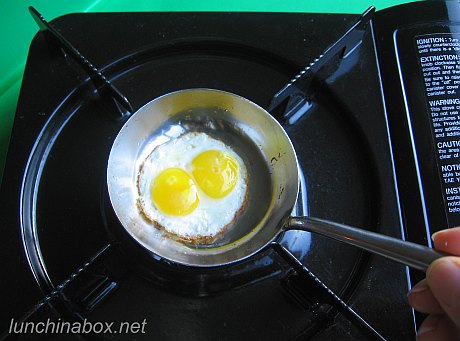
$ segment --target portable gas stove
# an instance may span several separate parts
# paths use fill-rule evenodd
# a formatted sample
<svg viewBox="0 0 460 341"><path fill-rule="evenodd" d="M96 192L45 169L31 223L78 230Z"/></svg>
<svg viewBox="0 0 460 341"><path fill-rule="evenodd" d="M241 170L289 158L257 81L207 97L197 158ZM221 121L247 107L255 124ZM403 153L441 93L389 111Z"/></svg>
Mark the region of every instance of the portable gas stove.
<svg viewBox="0 0 460 341"><path fill-rule="evenodd" d="M208 269L184 267L139 251L134 242L124 234L109 202L106 185L106 166L112 142L126 119L118 116L120 109L110 97L95 90L94 84L74 58L44 31L36 35L30 47L1 193L0 216L4 234L1 251L3 272L1 326L5 339L30 336L15 331L13 322L101 322L146 321L142 334L68 334L77 338L184 340L224 340L357 339L415 340L416 323L405 296L410 286L409 273L404 266L335 241L306 232L288 231L280 243L234 265ZM357 15L265 13L122 13L74 14L54 19L52 25L104 74L135 110L154 98L176 90L192 88L214 88L238 94L267 109L275 94L288 100L278 116L295 146L302 173L302 187L294 213L327 219L401 238L406 238L428 244L429 218L422 212L428 205L413 169L420 163L410 161L413 154L402 96L395 62L406 63L404 53L396 54L388 47L394 30L402 25L395 14L416 12L412 20L428 21L428 14L448 17L456 7L439 2L401 6L377 13L373 19L345 37L356 42L351 49L341 49L340 38L360 19ZM301 97L279 91L309 62L320 56L319 61L302 73L298 83ZM330 46L338 47L336 52L321 55ZM45 338L59 338L63 335L50 333ZM419 280L420 273L410 273Z"/></svg>

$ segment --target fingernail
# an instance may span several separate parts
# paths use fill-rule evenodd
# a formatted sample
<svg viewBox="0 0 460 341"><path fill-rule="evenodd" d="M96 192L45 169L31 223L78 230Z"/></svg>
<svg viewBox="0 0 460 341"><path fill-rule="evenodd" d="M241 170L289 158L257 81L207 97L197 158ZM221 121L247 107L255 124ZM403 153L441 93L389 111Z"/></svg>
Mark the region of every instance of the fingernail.
<svg viewBox="0 0 460 341"><path fill-rule="evenodd" d="M437 231L439 232L434 232L436 233L432 234L431 238L433 242L434 242L437 235L439 235L440 232L443 232L441 231Z"/></svg>
<svg viewBox="0 0 460 341"><path fill-rule="evenodd" d="M417 332L417 337L418 337L425 333L430 332L436 329L439 321L440 320L440 316L430 315L429 320L424 321L421 326Z"/></svg>
<svg viewBox="0 0 460 341"><path fill-rule="evenodd" d="M434 244L437 237L438 238L444 234L445 234L446 231L449 231L447 230L440 230L442 231L438 231L432 234L431 238L433 242Z"/></svg>
<svg viewBox="0 0 460 341"><path fill-rule="evenodd" d="M426 281L422 281L413 286L412 288L409 292L408 294L410 294L422 292L427 290L428 288Z"/></svg>

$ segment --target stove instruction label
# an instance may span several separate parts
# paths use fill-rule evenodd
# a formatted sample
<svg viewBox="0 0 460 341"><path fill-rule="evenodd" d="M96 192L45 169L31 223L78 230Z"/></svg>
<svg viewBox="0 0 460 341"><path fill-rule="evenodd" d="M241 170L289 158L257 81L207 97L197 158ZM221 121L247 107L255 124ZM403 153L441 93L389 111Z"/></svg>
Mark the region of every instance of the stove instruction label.
<svg viewBox="0 0 460 341"><path fill-rule="evenodd" d="M421 67L427 102L430 117L435 148L437 153L436 157L440 175L446 208L448 214L460 213L460 34L438 33L415 37L419 63Z"/></svg>

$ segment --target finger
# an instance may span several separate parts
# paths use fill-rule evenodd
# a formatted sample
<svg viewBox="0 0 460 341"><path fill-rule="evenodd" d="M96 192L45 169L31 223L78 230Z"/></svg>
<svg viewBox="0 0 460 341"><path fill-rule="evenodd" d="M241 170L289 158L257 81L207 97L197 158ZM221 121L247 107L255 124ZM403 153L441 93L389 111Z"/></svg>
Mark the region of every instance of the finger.
<svg viewBox="0 0 460 341"><path fill-rule="evenodd" d="M407 296L410 304L413 308L420 312L428 314L439 314L443 313L442 308L432 293L428 286L426 278L415 285L409 292Z"/></svg>
<svg viewBox="0 0 460 341"><path fill-rule="evenodd" d="M427 283L434 296L438 301L445 312L460 329L460 257L443 257L438 259L431 264L427 271Z"/></svg>
<svg viewBox="0 0 460 341"><path fill-rule="evenodd" d="M423 322L420 327L417 334L417 341L449 341L458 340L458 330L449 318L445 315L429 315Z"/></svg>
<svg viewBox="0 0 460 341"><path fill-rule="evenodd" d="M460 227L456 227L437 232L437 233L433 234L432 238L435 248L440 251L445 252L452 255L460 255Z"/></svg>

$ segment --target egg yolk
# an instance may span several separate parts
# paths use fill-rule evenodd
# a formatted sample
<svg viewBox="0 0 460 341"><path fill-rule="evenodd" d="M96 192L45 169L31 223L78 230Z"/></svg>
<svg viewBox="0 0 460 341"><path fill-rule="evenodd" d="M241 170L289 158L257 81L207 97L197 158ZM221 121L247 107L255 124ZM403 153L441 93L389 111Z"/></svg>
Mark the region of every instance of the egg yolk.
<svg viewBox="0 0 460 341"><path fill-rule="evenodd" d="M231 192L236 184L239 170L237 162L233 156L224 152L216 150L208 150L196 156L192 161L193 170L192 174L195 180L202 190L209 196L213 198L222 198Z"/></svg>
<svg viewBox="0 0 460 341"><path fill-rule="evenodd" d="M166 214L177 216L182 216L191 213L197 206L199 202L196 186L191 177L187 172L179 168L168 168L157 175L152 184L151 189L151 195L155 204L159 210Z"/></svg>

